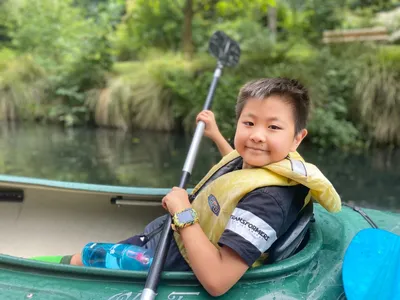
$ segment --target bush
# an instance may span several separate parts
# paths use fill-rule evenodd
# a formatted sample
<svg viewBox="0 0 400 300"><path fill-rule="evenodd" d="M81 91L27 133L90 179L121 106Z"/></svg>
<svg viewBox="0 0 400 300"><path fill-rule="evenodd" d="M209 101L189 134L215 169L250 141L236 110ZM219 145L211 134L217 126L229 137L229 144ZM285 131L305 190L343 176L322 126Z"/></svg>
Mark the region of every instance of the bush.
<svg viewBox="0 0 400 300"><path fill-rule="evenodd" d="M11 121L19 119L26 119L31 120L43 116L43 100L46 96L46 91L48 84L45 71L35 62L31 56L27 55L15 58L5 63L0 71L0 120L5 121Z"/></svg>
<svg viewBox="0 0 400 300"><path fill-rule="evenodd" d="M8 63L16 57L16 52L8 48L0 48L0 71L4 69L8 66Z"/></svg>
<svg viewBox="0 0 400 300"><path fill-rule="evenodd" d="M400 133L397 128L400 128L400 84L400 66L398 58L398 52L395 56L392 48L380 48L376 54L365 57L363 61L364 63L357 72L358 80L355 87L355 93L357 100L357 108L361 116L361 124L367 128L371 140L381 144L387 144L400 145Z"/></svg>
<svg viewBox="0 0 400 300"><path fill-rule="evenodd" d="M355 82L355 76L352 69L354 65L349 62L345 63L327 51L323 51L318 57L303 61L285 56L288 52L283 52L279 55L285 57L283 62L274 61L274 57L277 50L271 49L270 54L272 59L268 60L264 55L263 61L253 60L254 56L242 57L241 64L233 69L224 69L224 74L220 79L215 95L213 107L220 129L226 137L233 137L235 129L235 114L234 109L238 92L241 86L246 82L255 78L268 77L286 77L295 78L302 82L309 89L313 104L312 115L309 125L309 139L315 144L325 148L330 147L348 148L361 146L361 135L355 124L349 109L354 102L353 89ZM174 96L173 107L175 115L186 130L192 130L195 124L193 120L202 107L213 75L213 66L211 59L207 66L191 73L175 72L169 72L167 87L171 89ZM277 45L281 48L286 47Z"/></svg>
<svg viewBox="0 0 400 300"><path fill-rule="evenodd" d="M324 49L311 63L312 73L311 77L314 82L310 83L310 87L313 104L313 110L309 126L310 138L312 142L323 147L335 147L345 149L361 147L361 134L359 130L355 125L356 118L353 117L349 108L354 104L354 86L356 82L356 77L354 71L358 66L350 59L332 54L329 49Z"/></svg>
<svg viewBox="0 0 400 300"><path fill-rule="evenodd" d="M75 5L73 0L46 0L36 1L20 0L17 4L9 0L3 5L8 12L6 25L10 32L11 44L18 53L30 53L34 60L47 72L49 87L48 99L53 105L45 116L52 120L57 120L69 125L88 121L89 115L84 105L85 91L94 87L104 84L105 73L111 68L112 60L108 35L111 29L107 16L101 14L96 19L87 17L83 9Z"/></svg>
<svg viewBox="0 0 400 300"><path fill-rule="evenodd" d="M169 54L164 54L161 56L158 52L144 61L132 63L117 63L113 71L118 73L109 79L105 89L98 91L93 91L87 102L94 113L96 123L99 125L128 129L172 130L175 126L175 120L172 109L174 98L167 83L168 79L169 73L180 74L190 72L192 63L184 60L181 55Z"/></svg>

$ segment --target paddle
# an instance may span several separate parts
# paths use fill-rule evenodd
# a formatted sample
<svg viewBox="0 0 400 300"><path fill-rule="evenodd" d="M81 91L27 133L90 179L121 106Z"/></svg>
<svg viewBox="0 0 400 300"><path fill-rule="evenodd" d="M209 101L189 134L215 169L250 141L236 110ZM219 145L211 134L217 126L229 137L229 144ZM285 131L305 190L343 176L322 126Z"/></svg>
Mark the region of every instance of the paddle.
<svg viewBox="0 0 400 300"><path fill-rule="evenodd" d="M347 249L344 258L342 276L345 293L348 300L373 300L377 299L382 300L389 300L400 299L400 236L384 230L370 228L359 231L353 239Z"/></svg>
<svg viewBox="0 0 400 300"><path fill-rule="evenodd" d="M233 66L238 63L240 55L240 48L238 44L221 31L217 31L212 36L209 42L209 50L213 56L217 58L217 66L214 72L214 74L203 109L204 110L210 109L218 80L221 75L224 66ZM169 246L169 243L172 237L171 222L171 218L167 217L162 230L160 239L149 271L144 289L141 296L141 300L151 300L155 298L158 284ZM189 180L198 150L205 127L205 123L200 120L197 125L186 159L185 163L183 167L181 179L179 185L180 188L185 188L186 184Z"/></svg>

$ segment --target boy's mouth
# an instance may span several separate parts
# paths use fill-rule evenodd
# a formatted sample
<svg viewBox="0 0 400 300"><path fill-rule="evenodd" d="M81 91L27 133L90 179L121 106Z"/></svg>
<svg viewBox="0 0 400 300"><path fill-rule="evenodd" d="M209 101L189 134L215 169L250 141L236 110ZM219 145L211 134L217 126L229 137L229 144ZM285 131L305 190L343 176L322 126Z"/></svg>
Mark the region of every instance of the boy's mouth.
<svg viewBox="0 0 400 300"><path fill-rule="evenodd" d="M251 150L256 151L265 152L266 150L258 148L245 146L246 148Z"/></svg>

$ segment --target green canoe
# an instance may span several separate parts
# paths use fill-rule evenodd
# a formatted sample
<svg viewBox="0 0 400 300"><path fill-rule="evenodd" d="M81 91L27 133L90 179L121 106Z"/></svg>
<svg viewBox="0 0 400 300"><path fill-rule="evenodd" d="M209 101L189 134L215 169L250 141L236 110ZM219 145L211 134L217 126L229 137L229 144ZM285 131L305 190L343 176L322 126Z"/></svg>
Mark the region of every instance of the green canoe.
<svg viewBox="0 0 400 300"><path fill-rule="evenodd" d="M27 259L36 256L48 256L72 254L78 251L89 241L115 242L140 232L149 221L164 213L160 205L160 200L169 189L137 188L72 183L8 176L0 176L0 274L0 299L89 299L128 300L139 299L145 283L146 273L70 266ZM345 299L341 275L344 253L350 241L359 230L370 227L369 223L357 212L346 206L339 214L329 214L316 203L314 210L315 222L311 224L307 242L303 249L293 256L282 261L250 270L243 277L233 288L219 299L309 299ZM211 298L199 283L191 272L164 272L158 290L158 299L182 300L191 299L207 299ZM400 234L400 214L368 209L364 209L370 218L382 229Z"/></svg>

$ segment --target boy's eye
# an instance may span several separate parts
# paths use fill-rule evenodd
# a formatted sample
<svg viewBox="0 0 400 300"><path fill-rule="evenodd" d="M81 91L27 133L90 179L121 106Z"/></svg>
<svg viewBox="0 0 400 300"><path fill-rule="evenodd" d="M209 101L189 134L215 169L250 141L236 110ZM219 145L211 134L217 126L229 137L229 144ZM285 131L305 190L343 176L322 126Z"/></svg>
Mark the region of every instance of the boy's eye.
<svg viewBox="0 0 400 300"><path fill-rule="evenodd" d="M255 124L252 122L243 122L244 125L248 126L252 126Z"/></svg>
<svg viewBox="0 0 400 300"><path fill-rule="evenodd" d="M274 125L270 125L268 128L275 130L279 130L282 129L278 126Z"/></svg>

